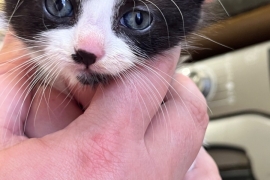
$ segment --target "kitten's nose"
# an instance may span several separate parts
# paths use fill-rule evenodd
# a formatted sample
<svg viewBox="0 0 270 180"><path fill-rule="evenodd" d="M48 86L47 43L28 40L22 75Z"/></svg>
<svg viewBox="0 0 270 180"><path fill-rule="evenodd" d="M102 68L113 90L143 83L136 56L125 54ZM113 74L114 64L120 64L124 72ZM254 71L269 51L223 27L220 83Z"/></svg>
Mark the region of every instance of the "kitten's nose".
<svg viewBox="0 0 270 180"><path fill-rule="evenodd" d="M86 66L87 69L88 67L96 62L97 56L95 54L82 50L77 50L76 53L71 55L73 60L78 63L83 64Z"/></svg>

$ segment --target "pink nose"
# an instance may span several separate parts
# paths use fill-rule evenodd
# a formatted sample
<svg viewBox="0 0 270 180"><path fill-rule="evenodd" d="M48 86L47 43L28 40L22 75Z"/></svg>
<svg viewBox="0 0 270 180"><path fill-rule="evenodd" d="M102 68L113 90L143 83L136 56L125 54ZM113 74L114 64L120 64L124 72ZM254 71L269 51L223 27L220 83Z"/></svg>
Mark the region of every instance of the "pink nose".
<svg viewBox="0 0 270 180"><path fill-rule="evenodd" d="M97 60L102 58L103 57L105 53L104 52L104 44L102 38L97 36L98 35L90 35L90 37L81 37L78 42L78 44L76 48L77 50L81 50L89 53L95 55Z"/></svg>

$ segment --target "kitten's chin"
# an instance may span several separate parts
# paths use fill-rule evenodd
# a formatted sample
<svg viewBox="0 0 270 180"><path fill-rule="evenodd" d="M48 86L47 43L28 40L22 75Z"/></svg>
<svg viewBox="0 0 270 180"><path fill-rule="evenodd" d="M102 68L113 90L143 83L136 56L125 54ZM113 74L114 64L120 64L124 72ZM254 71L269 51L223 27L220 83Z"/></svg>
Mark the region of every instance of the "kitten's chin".
<svg viewBox="0 0 270 180"><path fill-rule="evenodd" d="M99 84L108 84L108 83L112 77L111 75L101 74L95 73L85 72L83 73L82 73L76 76L76 78L79 82L80 83L83 85L95 86Z"/></svg>

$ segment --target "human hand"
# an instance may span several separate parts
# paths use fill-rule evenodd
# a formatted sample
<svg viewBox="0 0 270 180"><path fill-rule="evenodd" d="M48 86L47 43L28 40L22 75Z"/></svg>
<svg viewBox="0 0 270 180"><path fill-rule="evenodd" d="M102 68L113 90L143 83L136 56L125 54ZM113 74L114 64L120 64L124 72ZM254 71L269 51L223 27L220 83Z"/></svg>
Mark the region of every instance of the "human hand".
<svg viewBox="0 0 270 180"><path fill-rule="evenodd" d="M196 179L203 180L221 180L218 169L215 163L208 153L206 152L204 148L201 148L197 157L194 163L192 168L188 171L184 179L185 180L198 180Z"/></svg>
<svg viewBox="0 0 270 180"><path fill-rule="evenodd" d="M0 87L1 100L0 119L0 135L4 134L0 140L1 149L0 156L0 176L6 179L183 179L187 171L194 160L201 146L208 120L205 103L201 95L194 84L187 78L180 75L175 75L172 81L171 77L174 73L174 69L179 53L178 47L167 54L167 58L161 57L154 62L150 62L152 69L160 69L154 73L143 66L126 75L121 81L113 82L104 88L100 87L88 94L83 93L91 103L85 112L81 111L74 100L65 100L66 96L62 96L54 90L44 89L43 93L50 93L46 102L41 101L39 108L35 103L31 103L34 97L29 95L24 99L19 98L26 95L24 90L27 89L27 77L20 79L13 73L7 73L13 68L26 61L28 57L22 57L14 63L9 63L1 66L1 71L0 83L6 85ZM30 138L22 134L24 128L23 124L28 115L28 109L32 104L30 114L34 111L34 117L39 120L35 123L46 125L45 137L38 138ZM42 109L43 105L47 103L51 106L59 105L61 101L65 113L56 114L51 118L58 123L44 124L49 116L45 113L48 109ZM22 52L3 54L15 48L6 46L1 54L1 63L20 56ZM75 99L84 104L78 97L78 92L74 92ZM28 129L30 135L35 126ZM166 94L165 103L161 104ZM17 101L9 101L15 99ZM69 102L66 106L65 102Z"/></svg>

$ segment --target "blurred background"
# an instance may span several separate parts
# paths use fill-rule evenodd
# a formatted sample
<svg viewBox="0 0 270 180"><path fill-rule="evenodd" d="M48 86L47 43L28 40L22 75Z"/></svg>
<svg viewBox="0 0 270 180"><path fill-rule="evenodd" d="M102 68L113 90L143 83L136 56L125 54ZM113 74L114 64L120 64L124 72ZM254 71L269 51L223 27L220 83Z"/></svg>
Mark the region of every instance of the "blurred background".
<svg viewBox="0 0 270 180"><path fill-rule="evenodd" d="M204 8L203 19L200 23L198 30L187 38L189 50L182 53L181 60L187 62L182 64L179 71L188 76L195 82L208 101L210 122L206 135L206 148L218 165L223 180L270 180L270 73L270 0L210 0L205 2Z"/></svg>

